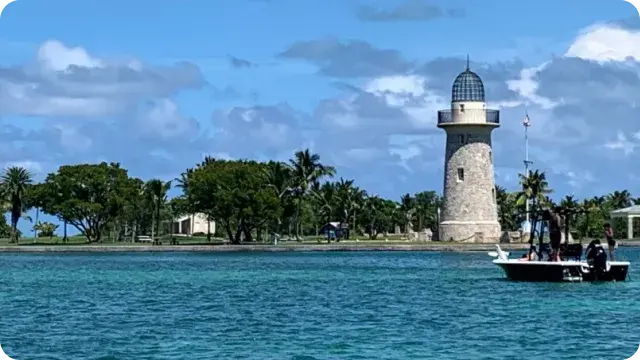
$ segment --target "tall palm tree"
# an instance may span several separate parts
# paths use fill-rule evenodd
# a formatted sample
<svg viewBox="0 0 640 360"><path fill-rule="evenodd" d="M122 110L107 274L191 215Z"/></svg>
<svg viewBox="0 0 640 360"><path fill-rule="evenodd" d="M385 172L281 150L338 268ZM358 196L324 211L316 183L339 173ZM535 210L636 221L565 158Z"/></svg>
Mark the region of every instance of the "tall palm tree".
<svg viewBox="0 0 640 360"><path fill-rule="evenodd" d="M410 225L412 222L414 215L416 211L416 199L407 193L401 197L400 206L400 210L403 215L403 224L405 227L404 232L407 233L409 232Z"/></svg>
<svg viewBox="0 0 640 360"><path fill-rule="evenodd" d="M549 187L549 185L547 181L545 172L540 172L539 170L535 170L527 176L519 173L520 182L522 189L517 196L517 205L524 205L527 200L531 201L533 211L539 210L540 205L550 205L551 199L549 199L547 195L553 192Z"/></svg>
<svg viewBox="0 0 640 360"><path fill-rule="evenodd" d="M284 197L292 192L292 183L293 179L292 177L293 169L287 164L282 162L270 161L265 170L267 182L268 186L272 189L280 202L282 204ZM280 234L280 227L283 220L279 217L276 221L276 228L275 230L276 234Z"/></svg>
<svg viewBox="0 0 640 360"><path fill-rule="evenodd" d="M335 184L336 188L339 205L340 219L342 223L347 225L348 229L350 224L349 224L355 204L354 193L354 189L355 187L353 179L347 180L340 178L340 180Z"/></svg>
<svg viewBox="0 0 640 360"><path fill-rule="evenodd" d="M564 209L570 211L576 210L580 208L580 204L577 201L573 195L569 195L565 196L561 201L560 206Z"/></svg>
<svg viewBox="0 0 640 360"><path fill-rule="evenodd" d="M516 202L517 193L510 193L506 191L506 189L496 184L496 200L499 219L502 229L514 230L518 228L518 210Z"/></svg>
<svg viewBox="0 0 640 360"><path fill-rule="evenodd" d="M18 232L17 228L18 222L26 210L25 197L26 190L33 184L32 176L28 170L22 167L17 167L13 166L6 169L0 179L2 192L8 203L11 216L11 242L18 242Z"/></svg>
<svg viewBox="0 0 640 360"><path fill-rule="evenodd" d="M153 206L152 229L152 238L155 242L155 236L159 235L160 219L160 212L166 203L167 199L167 194L171 187L171 181L164 182L158 179L150 179L146 184L146 191L149 198Z"/></svg>
<svg viewBox="0 0 640 360"><path fill-rule="evenodd" d="M293 174L295 191L294 192L297 198L297 202L295 216L295 226L296 240L300 242L301 228L301 220L300 216L303 199L309 192L310 185L314 182L326 176L333 177L336 171L335 167L323 165L320 161L320 155L311 152L307 149L303 151L298 151L294 154L294 158L288 161L293 169Z"/></svg>
<svg viewBox="0 0 640 360"><path fill-rule="evenodd" d="M180 188L186 197L186 204L185 209L188 213L189 217L189 232L193 234L193 230L195 222L195 211L193 211L194 204L191 195L189 191L189 179L193 173L193 169L189 168L185 172L181 174L179 178L174 179L176 182L176 187ZM204 165L212 162L208 156L205 158Z"/></svg>
<svg viewBox="0 0 640 360"><path fill-rule="evenodd" d="M613 210L625 208L631 206L633 202L633 198L628 190L623 190L621 191L614 191L612 194L608 195L608 199L612 206L613 206Z"/></svg>
<svg viewBox="0 0 640 360"><path fill-rule="evenodd" d="M325 224L331 223L331 217L333 214L334 208L336 204L338 195L336 184L331 182L325 182L320 186L316 187L312 193L314 199L318 206L319 212L321 217L325 220ZM330 238L331 237L327 236L327 241L330 242Z"/></svg>

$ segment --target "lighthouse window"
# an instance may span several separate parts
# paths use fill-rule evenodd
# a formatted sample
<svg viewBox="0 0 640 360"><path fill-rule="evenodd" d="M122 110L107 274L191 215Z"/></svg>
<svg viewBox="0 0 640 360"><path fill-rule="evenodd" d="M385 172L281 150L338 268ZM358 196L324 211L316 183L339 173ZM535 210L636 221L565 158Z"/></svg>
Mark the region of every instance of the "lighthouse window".
<svg viewBox="0 0 640 360"><path fill-rule="evenodd" d="M464 110L464 104L460 104L460 112L464 112L465 108Z"/></svg>
<svg viewBox="0 0 640 360"><path fill-rule="evenodd" d="M464 169L462 168L458 168L457 170L458 180L459 182L464 181Z"/></svg>
<svg viewBox="0 0 640 360"><path fill-rule="evenodd" d="M461 135L458 135L459 141L460 144L464 144L465 142L465 136L463 134L459 134Z"/></svg>

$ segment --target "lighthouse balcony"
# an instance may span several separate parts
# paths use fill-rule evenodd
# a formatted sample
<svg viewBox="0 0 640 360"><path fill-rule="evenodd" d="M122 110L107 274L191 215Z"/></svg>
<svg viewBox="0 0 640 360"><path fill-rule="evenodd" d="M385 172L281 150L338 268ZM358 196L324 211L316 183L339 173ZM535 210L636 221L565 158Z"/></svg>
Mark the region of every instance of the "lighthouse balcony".
<svg viewBox="0 0 640 360"><path fill-rule="evenodd" d="M496 127L500 125L500 110L480 109L457 109L455 110L442 110L438 111L438 126L463 125L488 125Z"/></svg>

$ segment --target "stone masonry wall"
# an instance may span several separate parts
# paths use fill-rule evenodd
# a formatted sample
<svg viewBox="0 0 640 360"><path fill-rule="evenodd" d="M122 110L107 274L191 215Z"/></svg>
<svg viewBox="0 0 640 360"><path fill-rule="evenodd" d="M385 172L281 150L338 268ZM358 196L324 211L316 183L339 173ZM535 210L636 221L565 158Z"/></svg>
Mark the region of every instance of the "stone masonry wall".
<svg viewBox="0 0 640 360"><path fill-rule="evenodd" d="M462 222L448 221L440 223L439 232L439 239L442 241L451 241L477 243L498 243L502 234L499 222L490 222L486 223L476 222Z"/></svg>
<svg viewBox="0 0 640 360"><path fill-rule="evenodd" d="M447 134L445 160L444 192L445 200L441 215L440 239L445 240L463 241L478 232L482 232L485 239L499 240L501 232L498 220L497 208L495 196L495 182L491 143L491 132L493 128L488 126L452 126L446 128ZM463 169L464 178L461 182L458 178L458 169Z"/></svg>

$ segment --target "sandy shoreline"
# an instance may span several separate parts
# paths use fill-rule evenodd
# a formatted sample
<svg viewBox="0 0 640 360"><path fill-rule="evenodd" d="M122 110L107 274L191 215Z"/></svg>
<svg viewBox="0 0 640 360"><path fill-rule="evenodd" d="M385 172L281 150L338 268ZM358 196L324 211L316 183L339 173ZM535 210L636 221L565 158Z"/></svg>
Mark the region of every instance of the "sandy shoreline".
<svg viewBox="0 0 640 360"><path fill-rule="evenodd" d="M104 253L113 252L298 252L323 251L327 252L336 251L419 251L442 252L482 252L495 250L495 244L453 244L431 243L409 244L303 244L263 245L254 244L246 245L188 245L164 246L110 245L32 245L10 246L0 246L0 253L41 253L58 252L62 253L69 252L100 252ZM528 249L528 244L499 244L504 251L519 251ZM627 243L620 241L618 247L631 247L640 246L639 242Z"/></svg>

